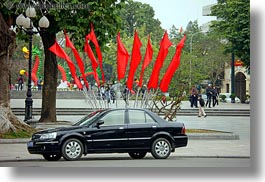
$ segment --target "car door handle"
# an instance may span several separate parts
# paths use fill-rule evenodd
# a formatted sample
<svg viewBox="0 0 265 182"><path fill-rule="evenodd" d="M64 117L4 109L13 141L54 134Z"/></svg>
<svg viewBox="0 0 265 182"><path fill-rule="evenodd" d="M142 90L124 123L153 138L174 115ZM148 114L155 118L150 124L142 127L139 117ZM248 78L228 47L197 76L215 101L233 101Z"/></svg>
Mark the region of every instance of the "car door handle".
<svg viewBox="0 0 265 182"><path fill-rule="evenodd" d="M123 127L119 127L120 130L123 130L125 128Z"/></svg>
<svg viewBox="0 0 265 182"><path fill-rule="evenodd" d="M153 127L152 125L152 128L156 128L158 127L154 125Z"/></svg>

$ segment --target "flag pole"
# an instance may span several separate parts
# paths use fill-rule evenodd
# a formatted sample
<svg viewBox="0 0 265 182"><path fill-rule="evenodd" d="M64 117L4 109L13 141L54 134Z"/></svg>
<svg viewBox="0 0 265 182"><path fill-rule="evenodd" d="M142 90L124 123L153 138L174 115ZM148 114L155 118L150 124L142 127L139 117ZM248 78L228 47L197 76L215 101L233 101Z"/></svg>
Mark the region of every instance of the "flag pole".
<svg viewBox="0 0 265 182"><path fill-rule="evenodd" d="M83 87L83 93L85 96L88 103L90 103L90 104L92 108L92 110L94 110L94 106L92 101L91 103L91 99L88 93L88 91L86 91Z"/></svg>
<svg viewBox="0 0 265 182"><path fill-rule="evenodd" d="M145 92L147 92L147 94L145 94L144 104L144 108L148 108L146 107L150 104L148 104L150 97L152 94L151 92L153 91L150 90Z"/></svg>
<svg viewBox="0 0 265 182"><path fill-rule="evenodd" d="M158 89L156 89L154 93L154 96L152 98L152 105L151 110L155 104L154 104L158 91Z"/></svg>
<svg viewBox="0 0 265 182"><path fill-rule="evenodd" d="M141 104L141 108L144 108L144 105L148 96L148 91L147 89L144 93L143 97L142 98Z"/></svg>
<svg viewBox="0 0 265 182"><path fill-rule="evenodd" d="M97 100L94 92L91 87L91 92L92 92L95 104L95 106L98 110L99 109L97 105L97 103L98 105Z"/></svg>
<svg viewBox="0 0 265 182"><path fill-rule="evenodd" d="M137 105L138 107L138 98L140 90L140 87L138 87L137 90L137 92L134 104L134 108L136 108Z"/></svg>

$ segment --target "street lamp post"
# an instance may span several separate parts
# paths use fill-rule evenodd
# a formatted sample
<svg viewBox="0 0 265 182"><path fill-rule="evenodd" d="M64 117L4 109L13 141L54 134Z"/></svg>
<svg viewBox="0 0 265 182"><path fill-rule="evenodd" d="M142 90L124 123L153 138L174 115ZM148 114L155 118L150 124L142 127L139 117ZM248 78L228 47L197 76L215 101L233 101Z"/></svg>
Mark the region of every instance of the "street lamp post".
<svg viewBox="0 0 265 182"><path fill-rule="evenodd" d="M235 60L234 51L232 51L231 60L231 95L234 95L235 93ZM231 103L235 103L235 97L232 97L231 99Z"/></svg>
<svg viewBox="0 0 265 182"><path fill-rule="evenodd" d="M27 122L27 121L32 119L32 105L33 107L32 92L31 87L32 87L31 83L32 81L31 77L32 69L32 43L33 35L39 32L35 31L34 30L33 23L31 19L29 18L33 18L36 17L36 12L34 8L30 7L29 6L26 10L25 15L26 13L26 17L22 14L19 15L16 20L16 23L18 26L20 28L27 34L29 35L29 53L28 72L28 79L27 96L25 102L25 116L24 121ZM40 19L39 23L39 27L43 28L47 28L49 27L49 23L48 19L44 16Z"/></svg>
<svg viewBox="0 0 265 182"><path fill-rule="evenodd" d="M192 34L194 33L191 34L190 45L190 60L189 65L190 63L189 74L189 85L191 89L191 85L192 77L191 79L192 67L192 53L193 47L192 49L193 40L193 36L201 32L195 32L197 33Z"/></svg>
<svg viewBox="0 0 265 182"><path fill-rule="evenodd" d="M189 66L190 64L189 73L189 86L191 89L191 72L192 58L191 59L192 53L192 43L193 35L195 34L191 34L190 47L190 59Z"/></svg>

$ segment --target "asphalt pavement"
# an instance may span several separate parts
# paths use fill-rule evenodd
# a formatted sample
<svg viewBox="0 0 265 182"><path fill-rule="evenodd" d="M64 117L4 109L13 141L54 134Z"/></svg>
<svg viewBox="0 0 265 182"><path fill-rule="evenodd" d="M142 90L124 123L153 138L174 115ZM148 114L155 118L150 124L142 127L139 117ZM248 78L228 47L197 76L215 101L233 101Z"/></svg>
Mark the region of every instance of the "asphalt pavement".
<svg viewBox="0 0 265 182"><path fill-rule="evenodd" d="M250 158L250 117L230 116L225 117L219 116L209 116L205 118L199 118L196 116L177 116L177 122L183 122L187 129L203 129L216 130L226 132L225 134L218 134L218 136L213 137L214 134L189 134L189 141L187 147L179 148L171 155L181 157L192 157L211 158L215 157L220 158ZM33 155L28 153L26 143L30 139L20 139L6 140L0 139L0 161L18 161L25 160L44 159L39 155ZM57 108L64 107L75 108L85 108L89 107L88 103L84 100L76 99L57 99ZM39 127L46 128L68 125L78 120L81 116L58 116L56 120L65 121L69 121L68 123L60 122L55 125L51 123L39 125ZM215 108L206 108L205 111L212 109L250 109L250 104L245 104L221 103ZM11 107L23 108L25 104L25 99L11 99ZM41 99L34 99L33 103L33 107L41 107ZM190 109L189 102L184 101L180 107ZM123 156L128 154L92 154L95 155L101 156L108 155L118 155ZM40 116L33 116L37 120ZM122 100L120 104L123 104Z"/></svg>

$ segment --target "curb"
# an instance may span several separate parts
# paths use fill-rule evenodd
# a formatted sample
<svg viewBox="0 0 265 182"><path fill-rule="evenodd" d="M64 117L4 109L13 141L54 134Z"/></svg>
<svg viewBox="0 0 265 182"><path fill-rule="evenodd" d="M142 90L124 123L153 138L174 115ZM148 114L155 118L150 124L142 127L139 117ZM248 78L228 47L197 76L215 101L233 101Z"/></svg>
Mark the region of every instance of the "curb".
<svg viewBox="0 0 265 182"><path fill-rule="evenodd" d="M217 133L206 134L202 134L199 133L195 134L186 134L188 135L188 139L195 140L240 140L239 135L238 135L231 133L221 133L215 134Z"/></svg>
<svg viewBox="0 0 265 182"><path fill-rule="evenodd" d="M0 144L19 144L26 143L31 140L29 139L31 138L20 138L16 139L0 139Z"/></svg>

